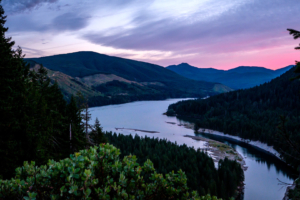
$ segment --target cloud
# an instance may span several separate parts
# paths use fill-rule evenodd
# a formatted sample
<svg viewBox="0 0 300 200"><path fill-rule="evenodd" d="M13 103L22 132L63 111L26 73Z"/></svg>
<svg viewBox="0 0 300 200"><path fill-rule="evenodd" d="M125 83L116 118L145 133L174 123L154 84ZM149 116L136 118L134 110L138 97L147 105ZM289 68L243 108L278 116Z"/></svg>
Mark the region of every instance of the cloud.
<svg viewBox="0 0 300 200"><path fill-rule="evenodd" d="M45 52L41 50L31 48L23 47L22 46L23 53L26 54L24 55L29 54L35 57L40 57L45 55Z"/></svg>
<svg viewBox="0 0 300 200"><path fill-rule="evenodd" d="M88 19L91 17L88 17L80 16L75 13L66 13L61 15L60 15L53 19L51 27L52 28L55 30L62 31L68 30L73 31L79 30L87 26L88 24Z"/></svg>
<svg viewBox="0 0 300 200"><path fill-rule="evenodd" d="M140 13L141 14L132 20L133 24L138 20L138 26L133 26L133 28L125 29L121 27L114 27L101 32L92 32L84 34L83 38L93 43L116 48L136 50L148 50L171 51L183 53L187 53L196 52L200 53L204 52L209 53L243 51L257 49L258 47L265 48L273 47L277 45L281 45L282 40L286 39L288 36L285 30L289 27L297 26L300 15L299 11L300 1L288 0L284 1L280 0L252 0L250 1L245 1L241 4L236 4L221 12L211 16L202 17L208 15L201 9L187 17L177 18L170 17L162 18L153 18L154 12L152 15ZM114 30L121 30L117 32Z"/></svg>
<svg viewBox="0 0 300 200"><path fill-rule="evenodd" d="M43 4L49 4L57 2L59 0L3 0L3 6L5 10L8 14L18 13L37 8Z"/></svg>
<svg viewBox="0 0 300 200"><path fill-rule="evenodd" d="M224 60L229 63L239 57L243 60L247 58L252 61L255 55L260 55L264 52L272 52L278 57L282 51L278 52L290 45L292 50L296 42L287 34L286 28L299 29L300 1L290 0L191 0L149 0L145 1L133 0L2 0L2 4L8 16L6 25L9 29L8 34L15 36L19 45L27 47L28 55L63 53L70 51L90 50L135 59L167 65L168 63L175 64L179 62L193 62L197 67L197 62L211 66ZM42 44L37 38L47 38L48 44ZM36 52L31 49L40 49L44 52ZM265 54L271 59L272 54ZM52 51L53 47L58 48ZM69 44L73 46L68 48ZM83 44L75 45L82 42Z"/></svg>
<svg viewBox="0 0 300 200"><path fill-rule="evenodd" d="M31 32L50 33L54 33L56 34L67 31L76 31L84 28L89 25L88 24L90 17L86 15L82 15L78 13L76 13L69 12L57 16L52 19L47 19L50 21L44 21L34 17L29 17L25 20L24 21L23 16L16 16L8 21L8 24L10 28L10 31L15 32ZM14 25L9 25L12 24Z"/></svg>
<svg viewBox="0 0 300 200"><path fill-rule="evenodd" d="M3 0L3 6L8 16L7 26L10 28L9 32L47 32L51 33L55 32L58 33L68 31L77 31L87 26L90 19L98 19L104 16L111 16L123 9L130 8L134 8L139 5L145 5L137 0L130 0L126 1L120 0L84 0L86 1L78 0L27 0Z"/></svg>

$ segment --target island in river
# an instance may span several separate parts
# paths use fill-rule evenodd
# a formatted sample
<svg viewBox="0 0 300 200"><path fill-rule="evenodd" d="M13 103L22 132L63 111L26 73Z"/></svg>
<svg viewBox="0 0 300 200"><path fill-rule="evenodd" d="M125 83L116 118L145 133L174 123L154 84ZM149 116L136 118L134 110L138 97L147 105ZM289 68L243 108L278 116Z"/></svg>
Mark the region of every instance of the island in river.
<svg viewBox="0 0 300 200"><path fill-rule="evenodd" d="M208 155L213 159L216 164L220 161L218 160L225 159L226 156L229 160L235 160L239 163L240 163L243 170L245 171L249 167L247 167L245 162L243 156L236 151L236 150L229 146L223 143L210 139L198 136L186 135L184 135L184 137L188 137L198 141L202 141L206 142L205 147L203 150L207 151ZM178 124L178 126L183 126L186 128L192 129L194 128L193 124L190 124L186 123L184 124ZM166 122L166 123L174 125L177 123L173 122Z"/></svg>

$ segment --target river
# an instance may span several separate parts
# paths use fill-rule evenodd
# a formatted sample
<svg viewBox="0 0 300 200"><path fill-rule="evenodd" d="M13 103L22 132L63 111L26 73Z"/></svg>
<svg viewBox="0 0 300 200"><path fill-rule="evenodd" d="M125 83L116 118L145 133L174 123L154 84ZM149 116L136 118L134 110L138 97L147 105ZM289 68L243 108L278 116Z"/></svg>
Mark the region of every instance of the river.
<svg viewBox="0 0 300 200"><path fill-rule="evenodd" d="M197 141L183 136L184 135L195 135L193 131L178 124L187 123L174 117L169 117L163 114L167 109L169 105L183 99L167 99L169 100L155 101L141 101L117 105L113 105L98 107L94 107L90 109L92 123L98 118L102 126L105 131L111 131L127 135L130 134L144 136L163 138L167 139L178 144L185 144L198 148L204 147L205 142L201 141ZM293 182L291 169L284 163L275 157L269 154L256 149L249 145L236 141L229 140L223 137L206 134L201 136L223 142L231 146L239 152L244 158L248 167L248 168L245 172L245 189L244 200L281 200L285 194L286 187L280 184L279 180L288 183L292 183ZM130 129L146 130L159 132L157 133L148 133L139 131L129 130ZM125 128L121 129L116 130L116 128Z"/></svg>

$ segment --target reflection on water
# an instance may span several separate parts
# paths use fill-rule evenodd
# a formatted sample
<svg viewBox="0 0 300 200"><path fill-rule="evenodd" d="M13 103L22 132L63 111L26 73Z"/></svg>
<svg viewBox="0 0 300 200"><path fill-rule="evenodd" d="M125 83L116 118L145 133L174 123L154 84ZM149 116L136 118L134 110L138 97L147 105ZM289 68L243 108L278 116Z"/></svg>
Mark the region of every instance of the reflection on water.
<svg viewBox="0 0 300 200"><path fill-rule="evenodd" d="M207 134L202 134L200 133L196 135L198 135L207 138L217 140L224 143L228 144L230 146L235 149L247 159L255 160L257 163L266 165L269 170L271 167L275 167L275 169L277 173L281 173L286 176L290 177L294 177L298 174L294 171L287 165L282 161L277 158L271 154L267 152L262 151L259 149L248 144L238 141L229 139L229 140L224 137L220 136Z"/></svg>
<svg viewBox="0 0 300 200"><path fill-rule="evenodd" d="M116 127L121 128L128 128L122 130L118 130L118 133L126 134L136 134L143 136L165 138L180 145L181 144L185 144L199 148L204 147L204 142L200 141L196 141L190 138L184 137L182 135L194 135L193 130L187 129L178 125L186 122L175 117L169 117L161 114L166 112L168 105L176 102L182 99L168 99L170 100L158 101L143 101L130 103L119 105L113 105L91 108L92 120L94 121L97 116L104 130L116 132ZM278 179L284 182L292 183L293 171L284 163L275 157L271 155L256 149L250 145L237 141L232 141L220 136L206 134L201 136L223 142L231 146L239 152L245 159L248 169L245 173L245 200L282 200L286 188L279 185ZM129 129L136 129L160 132L155 134L130 130Z"/></svg>
<svg viewBox="0 0 300 200"><path fill-rule="evenodd" d="M245 173L245 191L244 198L245 200L260 199L281 200L283 198L286 188L279 183L282 181L288 183L292 183L292 179L296 177L296 172L276 157L271 154L262 151L248 144L238 141L226 138L221 136L208 134L201 134L197 134L197 135L216 140L227 144L237 150L244 158L249 169Z"/></svg>

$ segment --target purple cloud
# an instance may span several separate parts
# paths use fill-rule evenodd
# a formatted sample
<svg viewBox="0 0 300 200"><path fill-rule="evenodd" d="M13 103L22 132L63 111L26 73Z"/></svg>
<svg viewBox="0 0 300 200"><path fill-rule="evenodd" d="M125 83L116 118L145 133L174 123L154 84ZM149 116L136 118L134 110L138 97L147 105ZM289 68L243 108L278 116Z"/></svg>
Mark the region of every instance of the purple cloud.
<svg viewBox="0 0 300 200"><path fill-rule="evenodd" d="M131 29L123 29L119 32L112 31L111 35L109 29L104 32L92 32L86 34L82 37L93 43L122 49L143 50L157 50L179 52L183 53L202 52L201 51L218 53L223 51L230 52L245 50L257 49L258 46L266 48L276 45L280 45L280 41L284 36L288 37L285 31L287 27L295 27L299 24L298 20L300 17L299 9L300 5L300 1L288 0L284 1L280 0L267 0L263 1L258 0L244 1L244 3L236 7L232 8L217 16L197 21L197 18L201 17L202 13L200 12L193 14L188 18L196 22L188 23L187 19L175 19L169 18L152 20L142 14L132 21L138 20L139 25Z"/></svg>
<svg viewBox="0 0 300 200"><path fill-rule="evenodd" d="M22 20L22 16L17 16L14 18L9 20L8 23L9 27L12 32L25 32L29 31L34 32L53 33L59 33L67 31L76 31L86 27L90 18L91 17L76 13L75 13L70 12L59 15L48 22L37 22L35 18L27 18L27 20ZM14 24L11 27L10 24Z"/></svg>
<svg viewBox="0 0 300 200"><path fill-rule="evenodd" d="M63 31L67 30L74 31L79 30L87 26L88 25L88 21L90 17L81 16L77 14L73 13L66 13L56 17L52 22L51 28L52 28L57 31Z"/></svg>
<svg viewBox="0 0 300 200"><path fill-rule="evenodd" d="M15 13L23 12L29 10L31 10L37 8L43 4L48 3L50 4L53 3L57 2L59 0L3 0L3 6L6 12L10 14Z"/></svg>

